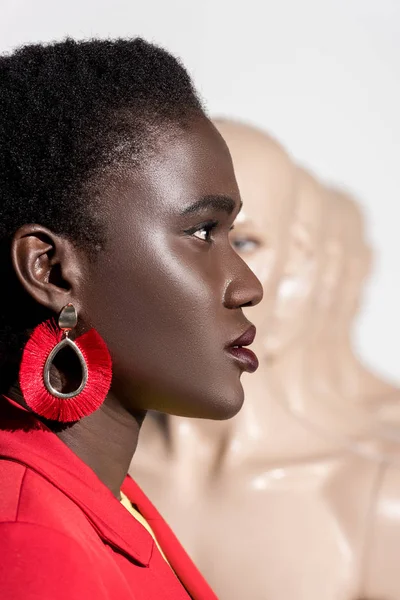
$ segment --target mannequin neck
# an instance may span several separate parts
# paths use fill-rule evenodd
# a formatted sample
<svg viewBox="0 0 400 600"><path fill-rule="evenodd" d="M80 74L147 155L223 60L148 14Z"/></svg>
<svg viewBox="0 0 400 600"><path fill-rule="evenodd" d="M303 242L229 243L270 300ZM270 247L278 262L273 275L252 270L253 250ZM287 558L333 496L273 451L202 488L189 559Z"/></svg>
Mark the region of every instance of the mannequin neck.
<svg viewBox="0 0 400 600"><path fill-rule="evenodd" d="M360 403L372 398L387 397L398 394L398 390L394 386L377 375L365 365L355 351L351 333L350 324L340 323L333 327L326 327L317 342L315 354L318 364L316 370L320 378L328 382L331 387L341 397L351 402ZM322 347L328 351L324 352L317 351Z"/></svg>
<svg viewBox="0 0 400 600"><path fill-rule="evenodd" d="M297 344L293 344L278 360L270 362L268 372L264 374L275 391L275 396L281 400L291 417L307 429L309 435L320 442L325 447L328 441L329 446L345 445L352 444L352 440L364 434L366 425L358 411L353 411L349 403L340 396L330 376L330 371L321 373L320 367L321 355L321 348L315 345L315 339L309 335L307 339L299 340ZM330 363L334 362L331 355Z"/></svg>

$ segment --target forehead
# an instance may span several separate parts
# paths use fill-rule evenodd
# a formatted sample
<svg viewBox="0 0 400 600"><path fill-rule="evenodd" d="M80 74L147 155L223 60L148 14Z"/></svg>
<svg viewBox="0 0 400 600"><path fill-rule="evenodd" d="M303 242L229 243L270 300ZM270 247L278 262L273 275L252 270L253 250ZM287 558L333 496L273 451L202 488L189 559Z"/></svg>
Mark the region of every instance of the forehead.
<svg viewBox="0 0 400 600"><path fill-rule="evenodd" d="M209 120L204 117L193 121L190 125L168 134L160 136L156 148L138 168L127 164L122 166L115 172L110 190L112 211L118 215L118 207L124 211L133 212L137 218L155 219L161 212L180 212L204 196L220 195L229 196L239 205L240 197L228 148L220 135Z"/></svg>
<svg viewBox="0 0 400 600"><path fill-rule="evenodd" d="M148 186L163 194L163 198L175 201L180 200L185 204L198 199L198 195L228 195L239 201L239 195L231 158L226 144L216 129L208 119L203 118L196 120L183 130L179 131L165 143L161 142L157 152L141 171L141 178L146 181Z"/></svg>

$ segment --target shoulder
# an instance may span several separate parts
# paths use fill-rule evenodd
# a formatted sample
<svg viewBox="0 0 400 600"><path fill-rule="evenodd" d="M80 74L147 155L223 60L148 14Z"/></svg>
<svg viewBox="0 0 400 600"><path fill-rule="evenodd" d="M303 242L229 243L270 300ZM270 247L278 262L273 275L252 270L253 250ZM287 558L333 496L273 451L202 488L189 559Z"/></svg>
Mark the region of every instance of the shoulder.
<svg viewBox="0 0 400 600"><path fill-rule="evenodd" d="M0 563L0 597L18 600L27 600L39 598L43 600L57 598L58 600L95 598L100 600L104 599L103 590L98 581L97 567L87 554L82 546L69 536L53 529L38 525L33 523L17 522L8 523L3 521L0 525L0 546L2 559Z"/></svg>
<svg viewBox="0 0 400 600"><path fill-rule="evenodd" d="M379 477L376 483L375 495L370 518L370 529L367 542L365 571L366 575L366 584L365 588L369 595L376 597L400 598L400 580L398 576L398 568L400 549L400 467L394 464L382 463L380 469Z"/></svg>
<svg viewBox="0 0 400 600"><path fill-rule="evenodd" d="M0 459L0 523L14 523L35 525L56 530L61 534L68 534L72 539L78 530L80 539L82 530L88 527L88 522L80 508L61 491L44 477L26 465L7 459ZM27 533L29 528L25 528Z"/></svg>
<svg viewBox="0 0 400 600"><path fill-rule="evenodd" d="M69 598L103 598L103 589L99 589L98 566L95 555L87 550L84 531L87 521L74 504L54 486L40 475L28 467L14 461L1 459L0 464L0 479L2 483L0 490L0 554L2 558L0 562L0 598L12 598L16 600L24 600L40 598L44 600L56 598L62 600Z"/></svg>
<svg viewBox="0 0 400 600"><path fill-rule="evenodd" d="M351 526L358 522L361 537L370 515L370 510L379 477L380 463L379 459L371 458L367 455L359 455L354 452L345 452L337 460L332 462L325 484L326 491L328 496L343 518Z"/></svg>

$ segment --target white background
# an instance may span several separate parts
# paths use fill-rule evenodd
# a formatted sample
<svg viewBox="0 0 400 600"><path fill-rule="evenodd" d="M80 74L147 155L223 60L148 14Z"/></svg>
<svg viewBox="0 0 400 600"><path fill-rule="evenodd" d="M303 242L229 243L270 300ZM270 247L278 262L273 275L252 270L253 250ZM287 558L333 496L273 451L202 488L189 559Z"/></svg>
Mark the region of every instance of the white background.
<svg viewBox="0 0 400 600"><path fill-rule="evenodd" d="M356 332L358 346L369 363L393 378L400 380L400 276L398 265L400 250L400 218L399 201L400 177L400 0L242 0L61 0L0 0L0 51L6 51L26 42L59 39L67 35L80 38L95 36L107 37L140 35L162 45L181 56L194 77L212 114L242 117L266 128L283 142L296 158L330 181L346 184L362 201L368 216L371 240L376 249L374 275L366 292L365 305Z"/></svg>

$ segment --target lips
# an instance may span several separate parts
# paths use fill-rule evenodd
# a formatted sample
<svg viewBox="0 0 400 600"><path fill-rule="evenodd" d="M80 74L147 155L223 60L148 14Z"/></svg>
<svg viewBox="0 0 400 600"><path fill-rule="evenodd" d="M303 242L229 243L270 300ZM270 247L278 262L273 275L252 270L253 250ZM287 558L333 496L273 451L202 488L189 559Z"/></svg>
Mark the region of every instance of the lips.
<svg viewBox="0 0 400 600"><path fill-rule="evenodd" d="M243 334L230 343L228 347L243 346L247 346L251 345L254 341L256 333L256 329L254 325L251 325Z"/></svg>
<svg viewBox="0 0 400 600"><path fill-rule="evenodd" d="M244 371L252 373L258 368L259 364L257 357L250 349L245 347L253 343L256 333L256 329L252 324L247 331L237 338L226 347L227 352L232 356L242 369Z"/></svg>

